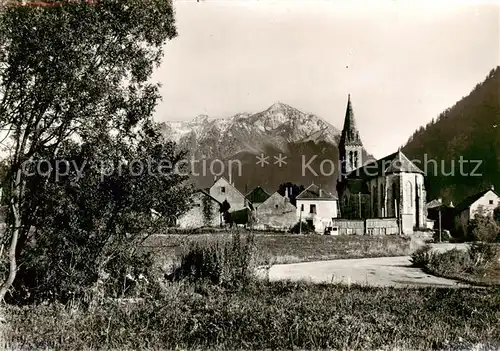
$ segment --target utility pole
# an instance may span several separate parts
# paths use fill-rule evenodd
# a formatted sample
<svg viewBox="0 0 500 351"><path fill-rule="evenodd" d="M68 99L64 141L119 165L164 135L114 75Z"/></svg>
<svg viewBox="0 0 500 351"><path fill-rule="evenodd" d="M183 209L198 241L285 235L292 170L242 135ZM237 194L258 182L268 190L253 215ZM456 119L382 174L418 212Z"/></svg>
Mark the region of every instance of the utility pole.
<svg viewBox="0 0 500 351"><path fill-rule="evenodd" d="M362 216L361 209L362 209L361 204L361 194L359 191L358 195L359 209L359 217L361 220Z"/></svg>
<svg viewBox="0 0 500 351"><path fill-rule="evenodd" d="M299 234L302 234L302 218L303 204L301 204L299 216Z"/></svg>
<svg viewBox="0 0 500 351"><path fill-rule="evenodd" d="M441 213L441 204L439 207L439 241L441 244L442 240L442 230Z"/></svg>

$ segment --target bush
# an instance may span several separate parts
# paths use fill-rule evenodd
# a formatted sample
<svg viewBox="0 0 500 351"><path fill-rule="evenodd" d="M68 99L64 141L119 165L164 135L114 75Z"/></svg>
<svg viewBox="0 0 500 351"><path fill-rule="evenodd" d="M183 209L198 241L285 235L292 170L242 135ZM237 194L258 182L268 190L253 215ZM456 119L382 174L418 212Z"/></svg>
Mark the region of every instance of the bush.
<svg viewBox="0 0 500 351"><path fill-rule="evenodd" d="M434 252L433 254L432 247L427 244L419 248L414 252L411 255L410 260L412 264L412 266L420 268L424 268L431 262Z"/></svg>
<svg viewBox="0 0 500 351"><path fill-rule="evenodd" d="M297 234L301 232L304 233L314 233L315 231L315 226L312 224L308 224L307 222L303 221L302 222L302 227L300 223L301 222L297 222L290 230L291 233L293 233Z"/></svg>
<svg viewBox="0 0 500 351"><path fill-rule="evenodd" d="M500 226L492 217L488 216L476 216L471 222L469 228L469 235L471 240L474 241L491 242L495 242L499 236L500 232Z"/></svg>
<svg viewBox="0 0 500 351"><path fill-rule="evenodd" d="M246 286L252 279L253 275L253 257L255 245L253 233L247 236L242 242L239 232L234 232L230 241L222 241L216 240L208 242L191 242L187 251L181 254L180 261L173 271L168 277L172 280L186 280L190 282L207 281L213 284L233 288L238 288Z"/></svg>

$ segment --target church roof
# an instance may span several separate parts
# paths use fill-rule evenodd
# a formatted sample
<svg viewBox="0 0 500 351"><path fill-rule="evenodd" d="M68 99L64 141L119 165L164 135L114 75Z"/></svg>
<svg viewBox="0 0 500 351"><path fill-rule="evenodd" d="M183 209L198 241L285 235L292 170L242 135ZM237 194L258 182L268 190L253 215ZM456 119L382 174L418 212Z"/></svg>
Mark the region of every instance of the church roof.
<svg viewBox="0 0 500 351"><path fill-rule="evenodd" d="M391 173L418 173L423 174L424 172L419 168L403 154L400 150L379 160L370 161L363 166L351 172L347 177L351 179L358 178L368 179Z"/></svg>
<svg viewBox="0 0 500 351"><path fill-rule="evenodd" d="M362 145L361 139L359 135L359 131L357 129L355 121L354 114L350 97L350 93L348 96L348 100L345 117L343 129L341 135L341 144L351 144Z"/></svg>
<svg viewBox="0 0 500 351"><path fill-rule="evenodd" d="M337 200L337 197L322 189L317 185L316 184L312 184L308 187L297 196L296 199L299 200L303 199L304 200L308 199L325 200Z"/></svg>

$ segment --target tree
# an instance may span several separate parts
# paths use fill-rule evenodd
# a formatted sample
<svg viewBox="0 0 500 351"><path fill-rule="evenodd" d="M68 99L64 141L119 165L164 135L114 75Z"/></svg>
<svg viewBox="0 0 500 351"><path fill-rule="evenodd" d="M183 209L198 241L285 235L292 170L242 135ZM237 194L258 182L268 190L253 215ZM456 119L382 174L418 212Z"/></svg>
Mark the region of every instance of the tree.
<svg viewBox="0 0 500 351"><path fill-rule="evenodd" d="M500 225L500 204L498 207L494 209L494 211L493 216L498 225Z"/></svg>
<svg viewBox="0 0 500 351"><path fill-rule="evenodd" d="M131 144L118 137L101 137L80 145L73 142L62 143L60 155L78 163L79 168L85 162L85 171L82 175L59 168L59 180L55 168L48 177L47 182L43 183L44 176L36 174L27 180L27 193L31 195L25 209L36 207L39 213L31 222L33 229L28 241L17 247L23 254L21 258L22 266L14 283L15 301L32 303L45 300L56 299L63 302L71 298L81 298L89 288L95 288L100 276L106 276L101 285L109 294L117 296L127 275L138 266L137 260L145 260L138 250L141 243L150 235L162 230L188 207L191 189L184 186L185 176L166 170L160 171L158 164L167 160L175 165L184 153L171 153L172 145L163 141L158 130L147 122L137 134L138 144ZM138 160L147 160L149 172L140 172ZM103 162L116 164L104 173L100 168ZM161 216L150 216L150 209L154 209ZM95 151L106 150L104 154ZM36 184L43 184L42 188Z"/></svg>
<svg viewBox="0 0 500 351"><path fill-rule="evenodd" d="M472 240L476 241L489 242L494 242L500 232L500 227L494 219L490 216L476 215L470 223L469 231L472 235Z"/></svg>
<svg viewBox="0 0 500 351"><path fill-rule="evenodd" d="M221 203L219 211L221 215L224 222L230 224L231 227L232 225L232 221L231 216L229 212L230 207L231 207L228 201L226 200L225 200Z"/></svg>
<svg viewBox="0 0 500 351"><path fill-rule="evenodd" d="M83 145L95 145L94 140L113 134L128 137L131 142L140 122L151 117L158 98L158 86L148 82L154 66L160 64L162 53L162 45L176 35L171 1L161 0L140 1L132 0L99 0L90 5L82 1L60 0L58 6L49 7L17 6L4 7L0 9L0 129L5 132L2 145L9 154L8 194L9 208L7 239L9 247L9 273L0 288L0 300L4 297L15 278L17 270L18 244L25 245L40 207L27 207L29 196L28 181L24 166L40 159L57 160L62 148L71 148L71 141L79 140Z"/></svg>

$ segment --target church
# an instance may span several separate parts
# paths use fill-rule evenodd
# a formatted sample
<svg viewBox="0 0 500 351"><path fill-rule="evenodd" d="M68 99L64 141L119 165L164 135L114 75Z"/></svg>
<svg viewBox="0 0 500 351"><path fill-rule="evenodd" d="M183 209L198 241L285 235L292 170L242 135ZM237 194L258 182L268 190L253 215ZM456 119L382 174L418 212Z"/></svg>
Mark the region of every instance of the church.
<svg viewBox="0 0 500 351"><path fill-rule="evenodd" d="M424 228L426 224L426 215L425 211L426 195L424 180L424 172L406 157L401 150L378 160L368 159L362 160L368 156L363 153L363 145L355 121L351 100L349 95L347 105L344 124L339 145L339 177L336 184L340 205L340 217L345 219L396 218L401 234L411 234L415 229Z"/></svg>

